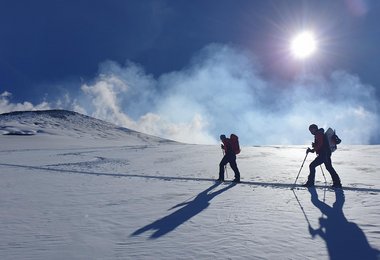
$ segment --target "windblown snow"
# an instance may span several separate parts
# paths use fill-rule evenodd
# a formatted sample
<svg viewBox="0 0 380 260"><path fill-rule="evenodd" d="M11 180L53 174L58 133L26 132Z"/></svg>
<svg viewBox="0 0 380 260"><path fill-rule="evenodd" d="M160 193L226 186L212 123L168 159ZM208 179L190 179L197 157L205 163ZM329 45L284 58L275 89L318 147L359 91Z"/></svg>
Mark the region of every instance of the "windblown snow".
<svg viewBox="0 0 380 260"><path fill-rule="evenodd" d="M331 184L331 179L324 167L317 169L317 189L306 189L298 186L291 190L305 155L306 146L271 146L243 147L237 161L243 183L216 183L218 167L222 154L219 146L183 144L140 133L70 111L51 110L49 111L17 112L0 115L0 259L380 259L380 174L379 159L380 146L349 146L342 144L332 156L333 164L341 178L344 189L331 190L324 187ZM297 183L304 183L308 174L308 165L315 155L309 154ZM232 179L233 172L228 167L226 179Z"/></svg>

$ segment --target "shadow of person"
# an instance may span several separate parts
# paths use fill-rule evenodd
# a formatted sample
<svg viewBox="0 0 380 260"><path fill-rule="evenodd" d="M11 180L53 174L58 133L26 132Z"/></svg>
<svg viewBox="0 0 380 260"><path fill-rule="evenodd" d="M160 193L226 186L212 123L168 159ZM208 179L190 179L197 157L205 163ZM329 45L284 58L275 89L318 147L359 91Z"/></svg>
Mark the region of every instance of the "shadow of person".
<svg viewBox="0 0 380 260"><path fill-rule="evenodd" d="M179 226L198 214L208 207L210 203L208 202L216 196L222 193L235 186L237 183L233 183L223 188L213 192L208 193L217 187L220 183L216 183L197 195L193 200L186 202L181 203L174 206L170 210L180 207L181 208L170 214L150 224L135 231L131 236L136 236L141 234L149 230L156 230L150 237L152 239L156 239L172 231Z"/></svg>
<svg viewBox="0 0 380 260"><path fill-rule="evenodd" d="M313 187L308 189L311 195L311 201L326 217L319 218L320 227L318 229L314 229L309 225L309 231L313 238L318 235L325 240L330 258L331 259L372 259L377 260L379 255L379 251L371 247L364 233L357 224L348 221L343 212L343 207L345 200L343 189L335 189L335 194L336 200L332 207L319 200L316 189Z"/></svg>

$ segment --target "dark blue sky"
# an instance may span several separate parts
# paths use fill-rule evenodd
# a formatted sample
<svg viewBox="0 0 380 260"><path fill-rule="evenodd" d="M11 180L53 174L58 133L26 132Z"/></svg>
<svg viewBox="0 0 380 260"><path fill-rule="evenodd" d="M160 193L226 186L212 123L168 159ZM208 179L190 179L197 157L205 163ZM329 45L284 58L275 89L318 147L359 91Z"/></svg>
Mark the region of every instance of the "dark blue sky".
<svg viewBox="0 0 380 260"><path fill-rule="evenodd" d="M380 1L375 0L145 0L14 0L0 2L0 112L24 109L63 108L73 110L144 132L186 142L209 143L216 142L220 132L233 131L240 134L243 144L300 144L310 139L307 127L309 123L337 127L346 143L367 144L380 143L380 77L378 61L380 41ZM308 59L298 61L290 54L289 47L292 37L305 29L313 31L318 43L317 52ZM281 128L287 129L286 135Z"/></svg>
<svg viewBox="0 0 380 260"><path fill-rule="evenodd" d="M15 0L13 1L0 1L0 91L7 90L13 94L12 98L18 101L28 100L38 102L45 94L54 95L57 91L57 83L65 81L79 82L96 76L98 65L106 60L112 60L122 64L127 60L141 64L148 73L158 76L164 73L181 69L188 64L194 53L211 43L225 43L247 49L255 54L261 63L263 72L268 78L285 79L292 77L293 71L287 69L287 65L278 61L281 57L280 47L289 31L309 25L316 27L328 41L324 47L326 52L320 67L325 73L337 69L343 69L359 76L364 83L370 84L379 89L380 83L380 76L377 57L380 44L380 2L374 0L352 1L306 1L288 0L256 1L250 0L164 1L114 0L110 1L88 0Z"/></svg>

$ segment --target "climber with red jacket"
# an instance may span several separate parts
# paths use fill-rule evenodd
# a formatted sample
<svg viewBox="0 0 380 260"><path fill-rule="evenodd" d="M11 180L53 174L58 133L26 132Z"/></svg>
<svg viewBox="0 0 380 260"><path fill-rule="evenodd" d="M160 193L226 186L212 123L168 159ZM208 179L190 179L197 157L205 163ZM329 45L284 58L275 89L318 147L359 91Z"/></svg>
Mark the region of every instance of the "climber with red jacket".
<svg viewBox="0 0 380 260"><path fill-rule="evenodd" d="M239 151L234 151L234 146L231 140L231 138L226 138L226 136L221 134L220 139L222 142L221 147L223 151L224 149L224 155L219 165L219 176L218 181L224 181L224 172L225 166L228 162L229 163L235 175L235 180L234 178L233 182L240 182L240 173L236 163L236 154L240 152L240 147L238 149ZM236 137L236 140L237 139L236 135L231 135L231 137Z"/></svg>
<svg viewBox="0 0 380 260"><path fill-rule="evenodd" d="M312 153L316 152L317 156L313 162L309 166L310 173L308 177L308 181L302 186L309 187L313 187L315 179L316 167L323 163L330 174L333 181L332 188L340 188L342 187L340 178L339 177L332 165L331 156L331 151L329 147L328 141L323 128L319 129L317 125L313 124L309 126L309 130L312 135L314 135L314 141L312 144L313 149L308 148L306 153L312 152Z"/></svg>

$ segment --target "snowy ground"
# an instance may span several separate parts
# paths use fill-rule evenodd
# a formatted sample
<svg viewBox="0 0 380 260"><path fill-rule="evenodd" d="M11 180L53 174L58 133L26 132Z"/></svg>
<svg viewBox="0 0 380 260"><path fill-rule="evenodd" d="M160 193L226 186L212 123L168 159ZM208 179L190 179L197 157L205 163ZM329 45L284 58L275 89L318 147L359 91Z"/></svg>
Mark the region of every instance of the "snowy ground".
<svg viewBox="0 0 380 260"><path fill-rule="evenodd" d="M345 188L337 191L324 189L325 184L320 168L317 172L317 189L291 188L305 155L305 146L244 147L238 161L243 183L235 185L230 183L217 184L213 181L217 176L218 164L222 155L219 146L186 145L167 141L116 127L107 123L72 113L55 111L48 113L0 116L0 201L0 259L379 259L380 241L380 167L378 162L380 146L341 146L333 156L333 162ZM308 172L307 168L314 155L309 154L298 182L305 182ZM324 170L329 185L331 181L328 171ZM232 179L232 170L228 169L228 178Z"/></svg>

